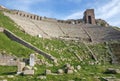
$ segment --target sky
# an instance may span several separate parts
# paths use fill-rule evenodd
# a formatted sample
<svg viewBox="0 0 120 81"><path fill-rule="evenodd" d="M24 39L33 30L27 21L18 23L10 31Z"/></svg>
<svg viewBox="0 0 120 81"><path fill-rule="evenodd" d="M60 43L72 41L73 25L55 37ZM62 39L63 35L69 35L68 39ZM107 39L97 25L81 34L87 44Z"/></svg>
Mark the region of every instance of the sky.
<svg viewBox="0 0 120 81"><path fill-rule="evenodd" d="M79 19L83 18L83 14L86 9L94 9L95 11L95 15L96 19L103 19L109 23L109 24L115 26L119 26L120 28L120 0L0 0L0 5L2 5L6 7L7 8L11 9L15 9L24 11L35 14L42 16L50 17L51 18L62 19L66 20L67 19Z"/></svg>

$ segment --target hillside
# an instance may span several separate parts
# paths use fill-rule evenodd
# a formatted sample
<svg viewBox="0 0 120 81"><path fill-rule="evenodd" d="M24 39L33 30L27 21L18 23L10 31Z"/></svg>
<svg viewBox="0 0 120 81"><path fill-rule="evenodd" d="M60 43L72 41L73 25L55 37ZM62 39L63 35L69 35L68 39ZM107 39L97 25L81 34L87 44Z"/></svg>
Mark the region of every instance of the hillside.
<svg viewBox="0 0 120 81"><path fill-rule="evenodd" d="M96 43L97 42L101 42L113 40L119 40L120 38L120 32L116 30L111 27L104 27L96 25L88 24L72 24L60 23L56 21L44 20L45 19L41 20L38 20L32 19L22 16L21 16L14 14L4 13L4 14L12 19L15 23L19 25L21 30L33 36L36 36L44 38L58 38L68 40L81 40L79 41L83 40L83 41ZM26 22L25 24L23 23Z"/></svg>
<svg viewBox="0 0 120 81"><path fill-rule="evenodd" d="M78 81L104 81L103 78L106 77L106 78L113 77L113 81L114 80L120 79L120 74L104 74L105 70L109 68L113 68L120 69L118 63L117 65L113 65L111 64L114 59L111 54L110 51L115 57L119 56L119 41L116 41L120 39L120 32L114 29L109 27L107 28L94 25L86 24L82 24L76 25L61 23L57 23L49 21L41 21L33 20L28 18L20 17L20 16L4 12L0 12L0 27L7 29L23 40L28 42L42 51L51 55L57 59L57 64L56 64L52 61L47 59L41 55L37 54L36 55L39 60L43 61L34 66L38 69L36 70L35 71L35 75L31 76L27 76L15 75L16 73L17 68L13 66L9 67L4 66L0 66L0 76L3 76L2 78L0 77L0 80L8 79L6 80L10 81L29 81L27 80L33 81L37 81L41 80L38 76L44 76L47 78L42 81L67 81L71 80ZM26 58L28 59L30 54L32 53L36 53L36 52L15 41L11 39L5 34L2 31L0 34L0 53L4 53L2 52L5 51L4 54L7 54L14 55L18 58L23 57L21 58ZM66 65L71 65L73 69L73 73L69 74L65 73L61 74L58 74L58 70L61 69L65 70ZM45 71L50 69L53 74L46 74ZM13 74L15 78L9 78L8 75L10 75ZM41 36L42 34L42 38L36 36L40 34ZM90 40L95 43L90 44L88 44L92 42ZM8 67L8 70L3 69ZM68 39L66 40L61 40L63 39ZM117 40L115 41L113 43L113 40ZM94 44L97 42L99 44ZM118 62L119 64L119 60L117 60Z"/></svg>

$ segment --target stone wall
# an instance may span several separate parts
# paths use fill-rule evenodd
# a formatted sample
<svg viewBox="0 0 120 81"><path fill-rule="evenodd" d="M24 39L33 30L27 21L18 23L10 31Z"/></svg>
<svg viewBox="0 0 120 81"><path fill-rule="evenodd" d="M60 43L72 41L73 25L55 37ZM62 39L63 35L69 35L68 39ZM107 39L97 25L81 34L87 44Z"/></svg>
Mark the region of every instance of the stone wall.
<svg viewBox="0 0 120 81"><path fill-rule="evenodd" d="M68 19L70 20L56 20L61 23L72 24L78 24L83 23L83 19L75 19L77 20L73 19Z"/></svg>
<svg viewBox="0 0 120 81"><path fill-rule="evenodd" d="M15 35L11 32L9 30L5 29L4 32L9 38L25 46L29 48L42 55L48 59L53 61L57 61L56 60L53 56L42 51L37 48L29 43L23 40Z"/></svg>
<svg viewBox="0 0 120 81"><path fill-rule="evenodd" d="M32 14L25 12L17 10L11 10L12 13L16 15L23 16L21 17L29 18L34 20L38 20L39 22L39 20L48 21L57 22L57 20L53 18L42 17L34 14Z"/></svg>
<svg viewBox="0 0 120 81"><path fill-rule="evenodd" d="M84 12L84 16L83 19L85 23L96 25L95 18L94 9L88 9Z"/></svg>
<svg viewBox="0 0 120 81"><path fill-rule="evenodd" d="M39 20L51 22L56 22L63 23L72 24L76 24L83 23L83 20L82 19L78 19L74 20L76 19L64 20L58 20L54 18L43 17L33 14L32 14L25 12L17 10L11 10L12 13L16 15L23 16L21 17L29 18L34 20L38 20L39 22Z"/></svg>
<svg viewBox="0 0 120 81"><path fill-rule="evenodd" d="M17 10L11 10L12 13L20 16L32 19L37 20L41 20L42 18L42 17L32 14L21 11Z"/></svg>
<svg viewBox="0 0 120 81"><path fill-rule="evenodd" d="M1 54L0 55L0 65L2 65L7 66L5 65L10 66L16 66L17 65L17 61L15 57L9 55Z"/></svg>

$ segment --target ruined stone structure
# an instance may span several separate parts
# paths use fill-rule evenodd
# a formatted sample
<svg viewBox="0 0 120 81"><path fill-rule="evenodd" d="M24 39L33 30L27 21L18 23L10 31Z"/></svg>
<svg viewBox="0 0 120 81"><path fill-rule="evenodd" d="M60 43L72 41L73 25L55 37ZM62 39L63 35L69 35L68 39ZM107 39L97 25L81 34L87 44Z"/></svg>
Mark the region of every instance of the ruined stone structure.
<svg viewBox="0 0 120 81"><path fill-rule="evenodd" d="M12 13L23 17L35 20L39 20L37 21L42 20L48 21L57 22L57 20L53 18L42 17L37 15L28 13L23 11L15 10L11 10Z"/></svg>
<svg viewBox="0 0 120 81"><path fill-rule="evenodd" d="M7 9L3 6L0 6L0 10L5 10Z"/></svg>
<svg viewBox="0 0 120 81"><path fill-rule="evenodd" d="M77 20L73 19L68 19L70 20L59 20L57 21L61 23L72 24L78 24L83 23L83 19L75 19Z"/></svg>
<svg viewBox="0 0 120 81"><path fill-rule="evenodd" d="M13 13L20 16L32 19L37 20L41 20L42 17L32 14L27 13L22 11L14 10L12 10L12 14Z"/></svg>
<svg viewBox="0 0 120 81"><path fill-rule="evenodd" d="M54 18L49 18L44 16L44 17L29 13L23 11L15 10L10 10L11 12L12 13L16 15L18 15L22 17L31 19L41 21L45 21L59 23L72 24L82 24L87 23L85 24L89 23L88 24L98 25L104 25L102 24L101 24L101 21L101 20L97 19L95 19L94 9L88 9L84 12L84 16L83 19L74 19L62 20L58 20ZM105 22L102 21L102 23L104 23L105 25L104 26L108 27L110 25L106 22ZM5 9L0 7L0 10L3 9L1 10Z"/></svg>
<svg viewBox="0 0 120 81"><path fill-rule="evenodd" d="M1 54L0 55L0 65L2 65L7 66L5 65L10 66L16 66L17 65L17 61L15 57L9 55Z"/></svg>
<svg viewBox="0 0 120 81"><path fill-rule="evenodd" d="M47 53L44 52L31 44L25 41L14 34L8 30L6 29L5 28L3 33L5 34L11 39L29 48L33 50L42 55L48 59L53 61L56 62L57 62L57 59L51 55Z"/></svg>
<svg viewBox="0 0 120 81"><path fill-rule="evenodd" d="M95 25L96 24L94 12L94 9L87 9L84 13L84 18L83 16L84 23L92 24Z"/></svg>

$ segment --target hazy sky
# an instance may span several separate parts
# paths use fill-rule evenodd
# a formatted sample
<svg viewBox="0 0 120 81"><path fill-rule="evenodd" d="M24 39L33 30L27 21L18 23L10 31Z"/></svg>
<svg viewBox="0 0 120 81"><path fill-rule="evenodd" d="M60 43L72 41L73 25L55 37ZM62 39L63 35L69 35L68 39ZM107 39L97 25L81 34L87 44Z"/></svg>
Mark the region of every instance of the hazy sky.
<svg viewBox="0 0 120 81"><path fill-rule="evenodd" d="M24 11L40 15L40 16L44 16L49 17L60 19L78 19L83 17L83 12L87 9L91 8L95 9L95 12L96 18L100 18L105 20L111 24L111 25L118 26L120 27L120 0L0 0L0 5L2 5L10 9L15 9Z"/></svg>

